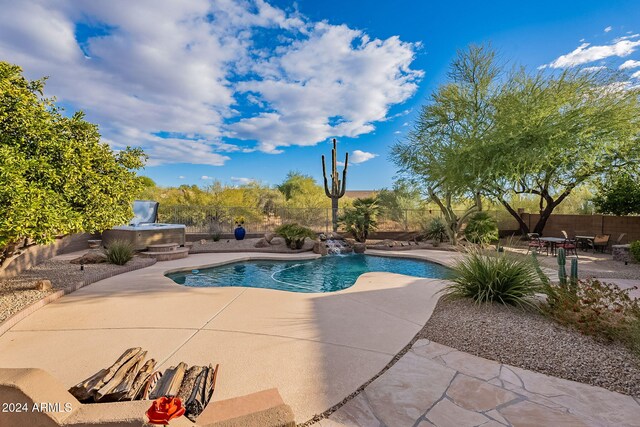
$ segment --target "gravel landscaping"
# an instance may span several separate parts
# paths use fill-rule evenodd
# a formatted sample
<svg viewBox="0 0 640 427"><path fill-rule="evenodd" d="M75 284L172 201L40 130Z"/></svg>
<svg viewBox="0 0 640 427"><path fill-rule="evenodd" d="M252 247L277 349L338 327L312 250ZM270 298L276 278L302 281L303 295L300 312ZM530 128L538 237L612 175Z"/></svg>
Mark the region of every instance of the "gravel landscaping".
<svg viewBox="0 0 640 427"><path fill-rule="evenodd" d="M67 260L51 259L24 272L17 277L0 280L0 324L11 316L48 295L57 291L66 289L86 280L99 279L103 275L112 273L117 274L123 273L137 267L152 265L156 260L145 258L135 257L124 266L106 263L96 264L88 264L84 266L84 271L80 271L80 265L72 264ZM35 285L37 281L43 279L49 279L54 289L46 291L35 290Z"/></svg>
<svg viewBox="0 0 640 427"><path fill-rule="evenodd" d="M557 377L602 387L614 391L634 396L640 396L640 357L623 346L599 341L567 327L562 326L538 313L495 304L477 305L467 300L452 300L440 299L432 316L418 336L488 359Z"/></svg>

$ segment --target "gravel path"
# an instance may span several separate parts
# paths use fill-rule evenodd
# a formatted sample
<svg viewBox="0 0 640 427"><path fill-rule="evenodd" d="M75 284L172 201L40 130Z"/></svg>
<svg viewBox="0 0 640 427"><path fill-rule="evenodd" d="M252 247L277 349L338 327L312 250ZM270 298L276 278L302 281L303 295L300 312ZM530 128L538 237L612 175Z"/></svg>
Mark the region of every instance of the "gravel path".
<svg viewBox="0 0 640 427"><path fill-rule="evenodd" d="M82 281L87 277L106 273L112 271L118 274L119 271L124 272L131 266L153 265L154 260L135 257L124 266L105 263L99 264L89 264L84 266L84 271L80 271L80 266L76 264L71 264L68 260L50 259L13 278L0 280L0 323L17 312L50 294L59 290L65 289ZM54 289L47 291L34 290L35 282L41 279L49 279Z"/></svg>
<svg viewBox="0 0 640 427"><path fill-rule="evenodd" d="M440 299L432 316L418 336L479 356L541 373L602 387L614 391L640 397L640 358L621 345L605 343L558 324L538 313L495 304L487 305L477 305L467 300L452 300Z"/></svg>

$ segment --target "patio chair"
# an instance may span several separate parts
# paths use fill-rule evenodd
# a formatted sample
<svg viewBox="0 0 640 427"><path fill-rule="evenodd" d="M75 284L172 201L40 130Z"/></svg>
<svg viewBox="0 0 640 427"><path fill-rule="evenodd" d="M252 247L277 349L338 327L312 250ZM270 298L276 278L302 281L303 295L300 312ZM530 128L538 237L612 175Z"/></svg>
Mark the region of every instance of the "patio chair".
<svg viewBox="0 0 640 427"><path fill-rule="evenodd" d="M594 249L594 253L599 249L603 254L605 250L608 246L610 238L610 234L599 234L594 237L593 241L589 242L590 247Z"/></svg>
<svg viewBox="0 0 640 427"><path fill-rule="evenodd" d="M578 259L577 248L577 242L575 239L571 239L565 238L565 241L556 245L556 249L563 248L569 254L571 254L571 251Z"/></svg>
<svg viewBox="0 0 640 427"><path fill-rule="evenodd" d="M527 250L527 254L533 249L540 253L544 248L548 257L549 253L549 245L545 242L541 241L539 234L535 233L527 233L528 240Z"/></svg>
<svg viewBox="0 0 640 427"><path fill-rule="evenodd" d="M616 240L616 245L621 245L624 238L626 235L626 233L621 233Z"/></svg>

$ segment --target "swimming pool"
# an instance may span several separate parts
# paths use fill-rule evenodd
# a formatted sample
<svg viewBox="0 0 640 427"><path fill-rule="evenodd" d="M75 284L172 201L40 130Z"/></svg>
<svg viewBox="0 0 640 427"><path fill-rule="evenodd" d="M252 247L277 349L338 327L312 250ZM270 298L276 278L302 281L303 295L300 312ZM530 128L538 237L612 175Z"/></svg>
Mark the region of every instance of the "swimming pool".
<svg viewBox="0 0 640 427"><path fill-rule="evenodd" d="M166 275L179 284L192 287L252 287L311 293L337 291L352 286L360 275L367 272L388 272L426 278L448 278L449 269L438 264L420 260L356 254L339 256L326 256L312 260L285 261L262 260L239 262L204 269L171 273Z"/></svg>

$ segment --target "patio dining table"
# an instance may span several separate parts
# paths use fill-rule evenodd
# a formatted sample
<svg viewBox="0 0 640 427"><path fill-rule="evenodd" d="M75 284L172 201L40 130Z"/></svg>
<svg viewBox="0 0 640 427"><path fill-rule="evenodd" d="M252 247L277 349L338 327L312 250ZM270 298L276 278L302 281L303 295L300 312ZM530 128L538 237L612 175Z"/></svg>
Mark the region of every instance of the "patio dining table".
<svg viewBox="0 0 640 427"><path fill-rule="evenodd" d="M576 241L580 243L580 246L584 252L586 250L589 248L589 244L593 242L595 238L595 236L591 235L576 235L575 237Z"/></svg>
<svg viewBox="0 0 640 427"><path fill-rule="evenodd" d="M543 242L547 242L550 246L552 255L555 256L556 248L557 245L562 243L566 240L565 238L557 237L540 237L539 240Z"/></svg>

